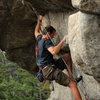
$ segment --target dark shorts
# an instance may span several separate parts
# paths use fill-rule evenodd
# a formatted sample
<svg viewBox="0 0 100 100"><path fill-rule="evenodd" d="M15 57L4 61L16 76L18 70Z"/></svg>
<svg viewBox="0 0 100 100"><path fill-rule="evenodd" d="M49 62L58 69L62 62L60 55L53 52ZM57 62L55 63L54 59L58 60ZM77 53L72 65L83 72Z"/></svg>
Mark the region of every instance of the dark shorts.
<svg viewBox="0 0 100 100"><path fill-rule="evenodd" d="M69 84L70 78L63 72L62 71L62 70L58 68L54 65L47 65L49 66L45 66L42 70L43 75L46 80L53 81L54 80L61 85L66 86Z"/></svg>

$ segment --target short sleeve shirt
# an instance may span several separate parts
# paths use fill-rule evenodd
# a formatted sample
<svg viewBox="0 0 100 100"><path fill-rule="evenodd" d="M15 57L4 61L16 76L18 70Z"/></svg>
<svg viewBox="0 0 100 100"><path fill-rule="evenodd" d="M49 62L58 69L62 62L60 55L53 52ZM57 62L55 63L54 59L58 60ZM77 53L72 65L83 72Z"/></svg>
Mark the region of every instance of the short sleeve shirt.
<svg viewBox="0 0 100 100"><path fill-rule="evenodd" d="M36 61L38 66L43 66L51 64L55 63L54 62L53 56L48 50L49 47L54 46L51 40L49 39L44 39L43 40L42 35L38 35L36 39L37 44L36 49L37 47L36 52L37 52L36 55Z"/></svg>

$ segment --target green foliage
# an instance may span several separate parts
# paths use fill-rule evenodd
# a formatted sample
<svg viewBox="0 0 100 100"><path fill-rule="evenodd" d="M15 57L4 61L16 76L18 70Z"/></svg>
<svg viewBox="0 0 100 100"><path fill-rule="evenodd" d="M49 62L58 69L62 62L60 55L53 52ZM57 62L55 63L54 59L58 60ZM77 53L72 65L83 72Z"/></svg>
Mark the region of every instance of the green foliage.
<svg viewBox="0 0 100 100"><path fill-rule="evenodd" d="M17 64L11 62L6 59L1 50L0 53L0 100L46 100L48 98L50 90L49 92L49 85L48 81L46 84L40 84L36 77L32 75L20 67L16 65Z"/></svg>

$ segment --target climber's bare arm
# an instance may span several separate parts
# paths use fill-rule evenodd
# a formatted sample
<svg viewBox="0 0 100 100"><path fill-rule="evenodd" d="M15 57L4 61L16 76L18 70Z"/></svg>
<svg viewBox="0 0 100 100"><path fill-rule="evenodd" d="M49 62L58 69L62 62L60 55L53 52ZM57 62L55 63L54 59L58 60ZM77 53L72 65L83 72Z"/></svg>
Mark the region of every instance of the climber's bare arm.
<svg viewBox="0 0 100 100"><path fill-rule="evenodd" d="M34 34L35 36L36 37L41 34L40 31L41 26L42 22L42 16L39 16L38 18L37 25L36 25Z"/></svg>
<svg viewBox="0 0 100 100"><path fill-rule="evenodd" d="M65 36L56 46L52 46L48 48L48 51L53 55L58 54L56 53L60 53L58 52L62 49L61 48L63 45L65 41Z"/></svg>

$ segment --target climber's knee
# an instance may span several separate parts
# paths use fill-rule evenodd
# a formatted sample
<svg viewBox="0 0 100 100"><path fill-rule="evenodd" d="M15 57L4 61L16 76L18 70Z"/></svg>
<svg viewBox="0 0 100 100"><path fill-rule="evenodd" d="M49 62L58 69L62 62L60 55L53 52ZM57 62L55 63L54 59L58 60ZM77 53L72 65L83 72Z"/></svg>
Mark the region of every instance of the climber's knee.
<svg viewBox="0 0 100 100"><path fill-rule="evenodd" d="M75 80L70 79L68 86L71 88L77 87L77 84L73 81Z"/></svg>

